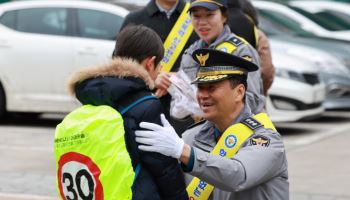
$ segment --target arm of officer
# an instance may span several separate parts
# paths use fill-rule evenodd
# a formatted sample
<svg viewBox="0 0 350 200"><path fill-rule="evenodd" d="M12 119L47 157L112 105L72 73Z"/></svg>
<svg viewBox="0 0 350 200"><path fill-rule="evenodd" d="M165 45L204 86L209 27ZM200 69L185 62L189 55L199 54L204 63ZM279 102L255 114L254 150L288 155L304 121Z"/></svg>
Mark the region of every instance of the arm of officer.
<svg viewBox="0 0 350 200"><path fill-rule="evenodd" d="M248 139L242 146L238 153L232 158L224 158L217 155L213 155L198 148L184 144L184 142L168 124L163 127L155 124L142 122L139 126L148 130L136 131L136 141L143 145L139 145L139 149L146 151L156 152L179 159L184 165L194 165L185 170L191 174L213 185L218 188L229 191L238 191L255 186L281 173L281 171L286 169L286 162L283 143L279 134L268 130L263 129L262 135L267 138L268 143L266 146L254 145ZM166 118L162 118L164 124Z"/></svg>
<svg viewBox="0 0 350 200"><path fill-rule="evenodd" d="M239 191L256 186L280 174L285 170L287 165L284 151L284 147L280 135L264 129L263 135L268 139L268 146L252 145L250 141L251 138L243 144L238 153L232 158L225 158L215 155L210 154L198 148L194 148L194 164L192 169L189 173L218 188L228 191Z"/></svg>

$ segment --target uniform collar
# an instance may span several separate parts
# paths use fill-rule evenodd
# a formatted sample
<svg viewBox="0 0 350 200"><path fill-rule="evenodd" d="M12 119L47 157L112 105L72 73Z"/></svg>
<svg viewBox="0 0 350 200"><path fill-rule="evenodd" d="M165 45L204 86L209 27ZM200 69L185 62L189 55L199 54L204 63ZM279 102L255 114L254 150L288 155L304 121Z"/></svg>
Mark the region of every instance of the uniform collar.
<svg viewBox="0 0 350 200"><path fill-rule="evenodd" d="M195 144L196 146L208 151L208 152L212 150L212 148L216 145L217 141L217 137L215 135L215 131L216 129L214 124L208 121L206 121L203 125L199 132L195 137ZM239 115L231 124L232 125L238 123L244 119L251 116L252 114L250 107L246 104L242 110Z"/></svg>
<svg viewBox="0 0 350 200"><path fill-rule="evenodd" d="M206 121L201 128L198 134L196 134L194 139L195 141L194 143L196 147L198 147L207 151L210 152L212 149L216 144L216 140L214 132L215 132L215 128L214 124L208 121Z"/></svg>
<svg viewBox="0 0 350 200"><path fill-rule="evenodd" d="M224 25L223 31L220 34L213 43L209 44L209 46L202 40L200 40L200 46L203 48L215 48L217 45L222 43L222 42L227 40L231 35L232 34L233 34L230 29L228 25Z"/></svg>
<svg viewBox="0 0 350 200"><path fill-rule="evenodd" d="M146 6L147 13L150 15L148 16L152 16L158 12L161 12L158 7L155 1L156 0L151 0ZM173 13L177 13L175 12L181 13L185 6L185 2L183 0L179 0Z"/></svg>
<svg viewBox="0 0 350 200"><path fill-rule="evenodd" d="M174 6L169 10L162 9L164 8L162 7L156 2L155 2L157 6L159 11L162 12L166 13L166 14L169 20L170 17L175 11L179 2L179 1L174 5L176 6Z"/></svg>

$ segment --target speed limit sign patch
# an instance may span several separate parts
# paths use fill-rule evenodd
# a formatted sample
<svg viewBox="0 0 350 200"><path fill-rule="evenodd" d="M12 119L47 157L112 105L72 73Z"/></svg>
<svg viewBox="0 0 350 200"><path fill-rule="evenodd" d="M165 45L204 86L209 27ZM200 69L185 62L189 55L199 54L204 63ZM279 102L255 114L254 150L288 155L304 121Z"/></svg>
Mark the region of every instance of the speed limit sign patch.
<svg viewBox="0 0 350 200"><path fill-rule="evenodd" d="M101 172L98 166L88 157L82 154L74 152L69 152L62 155L58 163L58 170L57 174L58 178L58 184L60 192L61 197L66 200L103 200L103 188L100 180L99 179Z"/></svg>

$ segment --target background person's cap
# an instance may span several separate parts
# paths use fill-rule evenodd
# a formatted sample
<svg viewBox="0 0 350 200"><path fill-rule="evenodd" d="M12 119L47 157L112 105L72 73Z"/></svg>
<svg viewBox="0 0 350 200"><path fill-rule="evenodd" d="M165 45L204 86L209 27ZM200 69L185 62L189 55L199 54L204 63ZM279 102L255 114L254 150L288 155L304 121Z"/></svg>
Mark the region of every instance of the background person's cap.
<svg viewBox="0 0 350 200"><path fill-rule="evenodd" d="M210 10L215 10L221 8L219 7L223 7L227 8L227 1L225 0L191 0L191 2L189 10L191 11L192 8L197 7L204 7Z"/></svg>
<svg viewBox="0 0 350 200"><path fill-rule="evenodd" d="M209 49L205 48L206 49L199 49L194 51L192 55L193 59L198 63L199 63L200 67L195 80L192 83L196 84L201 83L217 82L228 78L233 75L247 75L248 72L256 71L259 67L257 65L245 59L222 51L213 49Z"/></svg>

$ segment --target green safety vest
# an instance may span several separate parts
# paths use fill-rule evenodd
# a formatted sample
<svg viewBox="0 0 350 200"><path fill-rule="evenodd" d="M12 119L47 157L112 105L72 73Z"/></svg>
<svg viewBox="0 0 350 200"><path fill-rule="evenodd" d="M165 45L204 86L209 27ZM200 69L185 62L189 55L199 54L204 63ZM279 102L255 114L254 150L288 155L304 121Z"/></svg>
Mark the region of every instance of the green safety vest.
<svg viewBox="0 0 350 200"><path fill-rule="evenodd" d="M124 138L124 123L121 114L111 107L107 106L99 106L85 105L69 113L60 124L56 127L54 146L57 174L56 182L58 191L62 199L96 199L100 200L105 199L132 199L132 192L131 188L133 184L135 173L132 166L131 159L127 151Z"/></svg>

